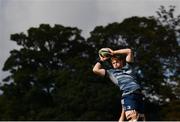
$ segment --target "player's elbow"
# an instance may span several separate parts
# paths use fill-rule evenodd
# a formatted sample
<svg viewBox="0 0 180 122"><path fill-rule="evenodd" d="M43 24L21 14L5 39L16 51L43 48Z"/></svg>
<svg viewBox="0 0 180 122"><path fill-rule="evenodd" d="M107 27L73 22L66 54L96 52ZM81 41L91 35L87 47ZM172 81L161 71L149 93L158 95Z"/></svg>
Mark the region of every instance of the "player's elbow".
<svg viewBox="0 0 180 122"><path fill-rule="evenodd" d="M127 49L128 53L132 53L132 49L129 48Z"/></svg>
<svg viewBox="0 0 180 122"><path fill-rule="evenodd" d="M98 69L97 68L93 68L93 72L97 75L100 75L100 73Z"/></svg>
<svg viewBox="0 0 180 122"><path fill-rule="evenodd" d="M94 66L93 71L96 75L98 71Z"/></svg>
<svg viewBox="0 0 180 122"><path fill-rule="evenodd" d="M127 50L127 55L132 55L133 51L132 53L132 49L128 48L127 48L126 52Z"/></svg>

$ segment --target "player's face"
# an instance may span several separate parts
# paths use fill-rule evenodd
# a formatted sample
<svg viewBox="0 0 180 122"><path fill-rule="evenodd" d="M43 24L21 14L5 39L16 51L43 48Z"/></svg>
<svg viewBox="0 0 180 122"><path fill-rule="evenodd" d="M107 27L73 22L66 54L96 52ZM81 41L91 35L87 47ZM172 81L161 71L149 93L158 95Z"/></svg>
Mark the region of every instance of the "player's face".
<svg viewBox="0 0 180 122"><path fill-rule="evenodd" d="M121 60L115 59L117 60L113 60L111 61L113 68L117 69L118 68L122 68L123 64L123 61Z"/></svg>

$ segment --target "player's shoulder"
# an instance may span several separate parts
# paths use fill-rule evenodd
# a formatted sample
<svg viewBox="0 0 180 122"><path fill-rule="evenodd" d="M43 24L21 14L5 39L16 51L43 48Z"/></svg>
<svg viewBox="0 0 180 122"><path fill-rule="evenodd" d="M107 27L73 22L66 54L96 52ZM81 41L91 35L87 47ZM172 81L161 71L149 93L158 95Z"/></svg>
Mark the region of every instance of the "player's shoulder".
<svg viewBox="0 0 180 122"><path fill-rule="evenodd" d="M132 60L131 62L126 62L125 66L126 65L134 66L133 65L135 64Z"/></svg>

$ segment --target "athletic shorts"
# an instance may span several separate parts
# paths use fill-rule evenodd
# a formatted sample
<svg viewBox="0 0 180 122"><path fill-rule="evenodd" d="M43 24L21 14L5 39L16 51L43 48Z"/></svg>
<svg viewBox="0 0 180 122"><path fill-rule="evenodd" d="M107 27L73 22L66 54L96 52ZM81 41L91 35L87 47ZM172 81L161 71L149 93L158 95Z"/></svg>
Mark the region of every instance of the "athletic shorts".
<svg viewBox="0 0 180 122"><path fill-rule="evenodd" d="M144 110L143 95L142 94L138 94L132 93L127 95L126 95L122 97L121 103L124 109L124 111L132 110L136 110L138 113L143 114L144 114Z"/></svg>

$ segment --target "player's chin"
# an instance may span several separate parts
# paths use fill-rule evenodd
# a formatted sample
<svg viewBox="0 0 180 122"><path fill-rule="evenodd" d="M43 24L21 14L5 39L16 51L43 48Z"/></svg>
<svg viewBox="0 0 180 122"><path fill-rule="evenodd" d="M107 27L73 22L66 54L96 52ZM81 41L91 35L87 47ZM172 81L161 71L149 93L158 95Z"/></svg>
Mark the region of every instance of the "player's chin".
<svg viewBox="0 0 180 122"><path fill-rule="evenodd" d="M118 67L116 66L112 67L115 69L118 69Z"/></svg>

